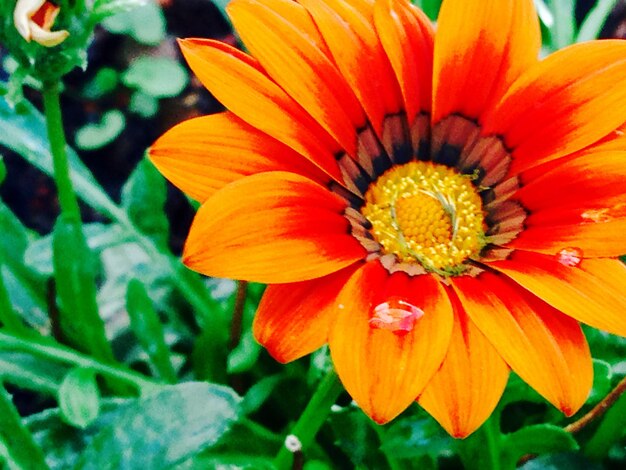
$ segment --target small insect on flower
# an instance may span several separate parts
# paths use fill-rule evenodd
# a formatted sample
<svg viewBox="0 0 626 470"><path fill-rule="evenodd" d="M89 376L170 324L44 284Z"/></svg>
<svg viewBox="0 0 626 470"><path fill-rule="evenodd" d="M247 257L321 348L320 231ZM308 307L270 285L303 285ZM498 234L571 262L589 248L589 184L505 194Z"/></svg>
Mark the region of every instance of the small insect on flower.
<svg viewBox="0 0 626 470"><path fill-rule="evenodd" d="M255 336L279 362L290 362L328 344L334 366L347 391L366 414L379 423L389 422L416 400L453 436L467 437L491 415L504 389L511 369L564 414L572 415L585 403L592 384L592 361L580 322L626 337L626 268L618 257L626 252L624 191L626 174L626 41L608 40L572 45L539 61L541 37L533 0L443 0L436 31L424 13L406 0L233 0L227 9L248 54L215 40L187 39L179 43L194 73L228 111L183 122L163 135L149 150L153 162L174 184L202 203L185 244L184 261L190 268L207 275L268 283L253 325Z"/></svg>
<svg viewBox="0 0 626 470"><path fill-rule="evenodd" d="M28 42L33 41L46 47L52 47L61 43L69 36L69 32L65 30L50 31L61 8L48 0L18 0L14 12L14 24L20 35Z"/></svg>

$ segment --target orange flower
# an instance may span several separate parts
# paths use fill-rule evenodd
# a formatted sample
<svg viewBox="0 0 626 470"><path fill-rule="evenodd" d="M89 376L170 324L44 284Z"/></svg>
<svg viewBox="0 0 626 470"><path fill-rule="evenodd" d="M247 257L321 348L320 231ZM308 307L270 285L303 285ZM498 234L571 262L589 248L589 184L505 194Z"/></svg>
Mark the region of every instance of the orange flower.
<svg viewBox="0 0 626 470"><path fill-rule="evenodd" d="M52 47L61 43L69 36L69 32L65 30L50 31L60 10L60 7L46 0L18 0L14 12L14 23L17 30L24 39L29 42L32 40L46 47Z"/></svg>
<svg viewBox="0 0 626 470"><path fill-rule="evenodd" d="M626 268L616 257L626 252L626 205L622 191L626 183L626 139L620 129L626 119L626 41L600 41L572 46L539 61L540 31L532 0L445 0L435 32L423 13L404 0L234 0L227 9L251 56L216 41L195 39L180 41L185 57L201 81L230 110L221 114L193 119L170 129L150 150L151 159L172 182L203 204L189 233L183 261L203 274L269 283L254 323L255 337L281 362L293 361L328 342L333 362L346 389L365 412L380 424L393 419L416 399L455 437L472 433L492 412L507 382L509 367L569 417L584 404L592 383L591 355L578 322L626 336Z"/></svg>

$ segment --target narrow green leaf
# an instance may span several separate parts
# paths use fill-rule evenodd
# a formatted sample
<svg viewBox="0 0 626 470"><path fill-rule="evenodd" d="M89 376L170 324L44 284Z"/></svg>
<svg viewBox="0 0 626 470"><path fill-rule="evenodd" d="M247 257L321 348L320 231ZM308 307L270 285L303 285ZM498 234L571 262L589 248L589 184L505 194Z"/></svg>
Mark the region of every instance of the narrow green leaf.
<svg viewBox="0 0 626 470"><path fill-rule="evenodd" d="M67 338L77 349L89 353L102 360L109 362L113 360L113 355L105 334L104 323L99 315L96 299L96 271L93 256L86 245L80 221L72 220L61 216L56 222L53 232L53 259L57 294L60 310L60 326Z"/></svg>
<svg viewBox="0 0 626 470"><path fill-rule="evenodd" d="M540 424L531 426L525 427L513 433L505 435L503 437L501 445L502 452L509 463L514 466L521 456L528 454L538 454L555 453L576 450L580 447L572 435L559 426L548 424Z"/></svg>
<svg viewBox="0 0 626 470"><path fill-rule="evenodd" d="M587 401L588 403L595 404L603 398L611 391L611 380L613 375L611 365L604 361L597 359L593 359L593 386Z"/></svg>
<svg viewBox="0 0 626 470"><path fill-rule="evenodd" d="M29 390L36 391L44 395L56 396L61 382L68 370L67 366L26 353L18 351L5 350L0 347L0 380L17 386L24 389Z"/></svg>
<svg viewBox="0 0 626 470"><path fill-rule="evenodd" d="M1 154L0 156L0 186L4 181L5 179L7 174L7 170L6 165L4 161L4 158Z"/></svg>
<svg viewBox="0 0 626 470"><path fill-rule="evenodd" d="M8 463L10 468L20 469L43 470L50 468L46 465L41 449L35 443L31 435L23 424L19 415L13 404L10 396L0 382L0 445L4 445L8 453Z"/></svg>
<svg viewBox="0 0 626 470"><path fill-rule="evenodd" d="M151 300L143 284L138 279L132 279L128 285L126 300L127 309L130 319L132 330L150 359L151 363L158 372L159 376L168 382L173 383L176 381L176 374L171 362L170 353L165 341L163 326L159 319L158 314L154 308Z"/></svg>
<svg viewBox="0 0 626 470"><path fill-rule="evenodd" d="M100 395L94 371L88 368L79 367L71 370L64 378L59 389L58 396L59 407L63 417L68 424L84 429L89 425L98 417L100 409Z"/></svg>
<svg viewBox="0 0 626 470"><path fill-rule="evenodd" d="M142 468L154 470L168 469L189 459L194 455L215 444L236 420L240 412L239 404L240 399L231 389L205 383L186 383L175 386L169 386L147 397L136 400L118 411L114 421L101 429L83 451L75 468L76 470L93 469L137 469Z"/></svg>
<svg viewBox="0 0 626 470"><path fill-rule="evenodd" d="M582 42L597 39L609 15L613 11L619 0L598 0L595 5L591 10L582 23L580 29L576 38L576 42Z"/></svg>
<svg viewBox="0 0 626 470"><path fill-rule="evenodd" d="M552 46L554 50L563 48L575 42L575 0L548 0L548 4L553 14L554 22L550 30Z"/></svg>
<svg viewBox="0 0 626 470"><path fill-rule="evenodd" d="M234 374L246 372L252 368L258 359L261 349L259 343L255 340L251 330L246 330L244 334L241 337L238 345L231 353L228 358L228 362L227 369L229 374Z"/></svg>
<svg viewBox="0 0 626 470"><path fill-rule="evenodd" d="M247 415L253 413L259 409L270 396L281 379L281 375L274 375L272 376L264 377L252 386L245 395L242 402L242 412Z"/></svg>
<svg viewBox="0 0 626 470"><path fill-rule="evenodd" d="M141 232L150 237L160 249L166 249L169 232L169 222L164 212L164 208L167 195L167 186L163 177L149 160L143 159L139 163L122 189L122 204L128 213L131 220Z"/></svg>

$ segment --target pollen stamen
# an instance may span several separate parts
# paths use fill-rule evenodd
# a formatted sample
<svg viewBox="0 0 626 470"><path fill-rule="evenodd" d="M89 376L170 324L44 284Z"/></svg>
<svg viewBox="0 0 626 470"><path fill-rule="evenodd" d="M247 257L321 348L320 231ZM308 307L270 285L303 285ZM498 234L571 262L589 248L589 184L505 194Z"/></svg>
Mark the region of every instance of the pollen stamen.
<svg viewBox="0 0 626 470"><path fill-rule="evenodd" d="M393 168L382 175L367 191L361 213L371 222L373 238L382 246L382 255L394 254L399 263L419 264L427 271L447 276L462 273L467 269L466 260L477 256L485 245L484 226L484 216L481 199L472 183L471 178L443 165L430 162L413 161Z"/></svg>

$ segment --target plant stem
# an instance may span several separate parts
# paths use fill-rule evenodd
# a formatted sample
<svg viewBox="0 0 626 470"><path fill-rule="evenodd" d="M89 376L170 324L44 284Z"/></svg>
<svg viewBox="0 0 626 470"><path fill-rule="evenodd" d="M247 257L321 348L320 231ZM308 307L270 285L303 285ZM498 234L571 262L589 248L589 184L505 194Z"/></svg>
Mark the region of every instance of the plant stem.
<svg viewBox="0 0 626 470"><path fill-rule="evenodd" d="M581 418L565 427L564 430L573 434L577 433L587 426L588 424L604 415L608 410L620 397L626 390L626 377L620 381L612 391L593 408Z"/></svg>
<svg viewBox="0 0 626 470"><path fill-rule="evenodd" d="M66 148L67 145L63 125L60 103L60 98L59 89L60 83L57 81L48 81L43 83L43 99L47 133L53 159L54 177L58 193L59 204L61 209L61 213L67 217L76 220L80 220L80 210L70 177L70 171Z"/></svg>
<svg viewBox="0 0 626 470"><path fill-rule="evenodd" d="M298 438L302 446L302 450L305 451L313 441L317 433L326 420L332 406L342 391L343 387L338 377L334 371L330 371L322 380L310 400L305 409L293 428L290 434ZM273 462L277 470L290 469L293 459L293 453L283 445Z"/></svg>
<svg viewBox="0 0 626 470"><path fill-rule="evenodd" d="M120 367L109 365L75 351L71 349L47 340L40 340L36 341L31 338L26 340L8 333L0 331L0 350L5 349L13 351L22 351L39 357L43 357L54 361L66 363L76 366L89 368L108 377L132 384L142 393L152 390L159 385L159 383L136 372Z"/></svg>

